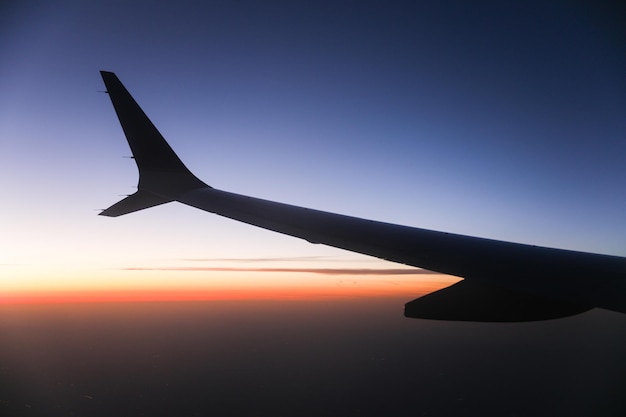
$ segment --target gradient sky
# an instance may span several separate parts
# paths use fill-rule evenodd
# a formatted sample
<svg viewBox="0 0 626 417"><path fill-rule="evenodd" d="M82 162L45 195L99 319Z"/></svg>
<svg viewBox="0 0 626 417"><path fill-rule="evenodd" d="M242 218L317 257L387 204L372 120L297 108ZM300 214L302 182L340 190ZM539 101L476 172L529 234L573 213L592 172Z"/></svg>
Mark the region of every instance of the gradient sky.
<svg viewBox="0 0 626 417"><path fill-rule="evenodd" d="M626 89L623 21L618 12L602 2L379 2L133 1L24 1L0 5L0 172L2 183L0 227L0 292L146 289L165 290L286 287L389 291L405 284L409 293L419 292L415 281L431 283L442 277L397 273L401 266L275 234L174 203L118 218L97 217L97 213L135 190L137 175L127 144L101 80L98 70L114 71L189 168L211 186L235 192L345 214L425 228L540 245L626 256L626 163ZM357 271L376 268L385 270L373 275Z"/></svg>

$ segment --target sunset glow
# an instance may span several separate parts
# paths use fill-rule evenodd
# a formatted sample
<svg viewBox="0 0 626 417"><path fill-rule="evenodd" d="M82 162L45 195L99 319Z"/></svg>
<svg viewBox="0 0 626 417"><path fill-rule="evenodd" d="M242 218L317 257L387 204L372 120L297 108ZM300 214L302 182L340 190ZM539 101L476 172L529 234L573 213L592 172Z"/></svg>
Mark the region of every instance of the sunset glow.
<svg viewBox="0 0 626 417"><path fill-rule="evenodd" d="M179 281L174 285L175 280L159 285L151 285L136 281L132 284L127 282L121 287L104 286L100 287L76 286L78 285L45 289L35 288L5 290L0 295L0 304L67 303L120 302L181 301L265 299L282 299L317 300L326 298L349 297L392 297L401 296L414 298L450 285L458 280L453 277L435 274L419 277L412 275L403 276L373 275L361 279L348 275L339 275L332 279L311 279L309 274L294 274L290 276L291 284L280 280L268 280L262 273L249 276L243 280L225 276L220 280L213 277L199 284L197 280Z"/></svg>

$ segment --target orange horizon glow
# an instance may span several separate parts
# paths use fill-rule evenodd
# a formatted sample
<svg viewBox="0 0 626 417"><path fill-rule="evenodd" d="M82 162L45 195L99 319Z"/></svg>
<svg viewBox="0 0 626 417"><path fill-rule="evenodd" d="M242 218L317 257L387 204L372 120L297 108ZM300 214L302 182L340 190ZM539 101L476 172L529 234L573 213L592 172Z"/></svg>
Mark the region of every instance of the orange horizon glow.
<svg viewBox="0 0 626 417"><path fill-rule="evenodd" d="M454 280L448 281L420 281L394 286L368 285L348 286L308 286L254 287L194 288L120 289L40 290L16 291L0 293L0 305L7 304L39 304L84 303L139 302L234 300L315 300L333 298L373 297L382 297L405 296L416 297L445 287L452 284Z"/></svg>

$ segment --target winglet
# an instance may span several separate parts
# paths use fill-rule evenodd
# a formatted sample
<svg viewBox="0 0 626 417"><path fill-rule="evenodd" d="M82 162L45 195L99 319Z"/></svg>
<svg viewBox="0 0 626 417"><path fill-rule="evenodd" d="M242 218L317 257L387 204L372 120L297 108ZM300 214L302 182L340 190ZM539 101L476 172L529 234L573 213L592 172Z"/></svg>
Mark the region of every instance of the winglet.
<svg viewBox="0 0 626 417"><path fill-rule="evenodd" d="M124 86L113 72L101 71L101 75L131 150L139 172L138 192L101 213L103 215L117 216L174 200L176 196L192 189L208 187L209 186L200 180L185 166Z"/></svg>
<svg viewBox="0 0 626 417"><path fill-rule="evenodd" d="M118 202L112 206L102 211L99 215L110 217L116 217L133 212L152 207L172 201L172 200L161 197L144 190L140 190Z"/></svg>

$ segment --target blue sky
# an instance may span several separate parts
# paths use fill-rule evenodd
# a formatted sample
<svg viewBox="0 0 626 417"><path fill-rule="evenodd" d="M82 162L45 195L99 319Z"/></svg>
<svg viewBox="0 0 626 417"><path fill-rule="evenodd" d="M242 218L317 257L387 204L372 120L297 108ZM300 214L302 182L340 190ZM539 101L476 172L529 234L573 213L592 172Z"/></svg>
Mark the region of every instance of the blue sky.
<svg viewBox="0 0 626 417"><path fill-rule="evenodd" d="M3 181L0 251L0 284L4 289L25 285L34 288L62 278L67 285L84 285L86 279L128 286L128 268L172 268L196 265L191 259L212 259L211 266L238 266L241 259L271 259L271 266L395 268L390 264L270 233L173 203L113 220L95 215L135 189L137 174L122 132L97 71L115 72L194 174L217 188L294 204L395 223L485 237L622 256L626 254L626 164L626 80L624 75L624 35L619 15L606 4L586 5L575 2L361 2L182 2L157 4L144 1L71 2L11 2L0 7L0 177ZM176 277L164 272L131 272L145 281L169 283ZM195 283L208 277L195 274Z"/></svg>

